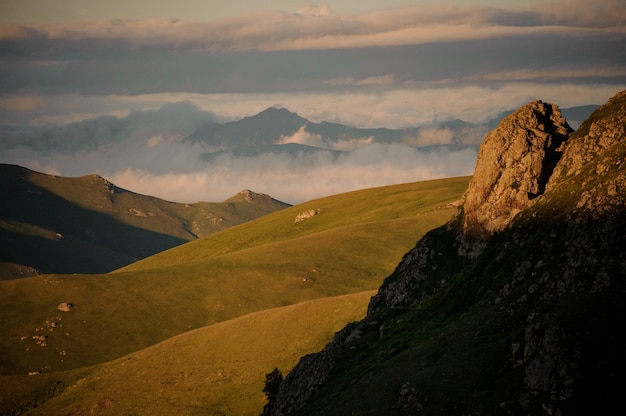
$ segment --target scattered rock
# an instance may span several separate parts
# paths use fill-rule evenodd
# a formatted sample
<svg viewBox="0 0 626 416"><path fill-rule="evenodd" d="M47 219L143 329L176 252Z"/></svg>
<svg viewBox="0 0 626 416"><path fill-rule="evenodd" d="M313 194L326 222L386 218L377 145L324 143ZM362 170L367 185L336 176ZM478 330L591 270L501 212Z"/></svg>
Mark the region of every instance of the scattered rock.
<svg viewBox="0 0 626 416"><path fill-rule="evenodd" d="M48 338L48 337L43 335L39 336L36 336L36 335L32 337L35 341L36 339L36 344L42 347L46 347L48 344L47 340Z"/></svg>
<svg viewBox="0 0 626 416"><path fill-rule="evenodd" d="M65 302L61 302L57 307L57 308L59 311L68 312L74 307L72 303Z"/></svg>
<svg viewBox="0 0 626 416"><path fill-rule="evenodd" d="M136 216L142 217L146 217L149 216L142 211L134 208L130 208L129 211L132 214Z"/></svg>
<svg viewBox="0 0 626 416"><path fill-rule="evenodd" d="M417 389L414 384L408 382L404 382L400 388L398 400L396 406L397 409L401 409L405 413L409 411L412 414L423 410L423 405L421 404Z"/></svg>
<svg viewBox="0 0 626 416"><path fill-rule="evenodd" d="M298 223L317 215L321 213L321 208L316 208L318 209L313 209L307 210L302 212L297 215L294 221L294 223Z"/></svg>

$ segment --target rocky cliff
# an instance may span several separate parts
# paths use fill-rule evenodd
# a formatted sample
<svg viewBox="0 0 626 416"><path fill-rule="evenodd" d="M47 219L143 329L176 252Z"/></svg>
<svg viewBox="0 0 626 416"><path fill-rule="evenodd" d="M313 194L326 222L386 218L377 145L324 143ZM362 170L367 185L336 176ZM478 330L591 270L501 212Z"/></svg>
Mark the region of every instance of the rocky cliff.
<svg viewBox="0 0 626 416"><path fill-rule="evenodd" d="M537 100L526 105L504 119L497 128L487 135L480 148L473 178L464 197L463 205L464 211L462 222L465 249L469 255L475 253L476 239L483 240L495 232L500 231L521 211L529 207L536 198L544 193L549 179L561 156L563 147L571 130L557 106Z"/></svg>
<svg viewBox="0 0 626 416"><path fill-rule="evenodd" d="M573 133L555 105L533 101L505 119L485 140L480 151L475 173L457 217L445 226L430 232L408 253L371 300L366 318L343 328L321 352L303 358L282 383L278 395L264 409L264 415L325 414L541 414L549 415L598 414L609 409L622 414L626 409L621 399L621 379L626 366L624 355L626 318L626 252L626 134L626 92L619 93L600 108Z"/></svg>

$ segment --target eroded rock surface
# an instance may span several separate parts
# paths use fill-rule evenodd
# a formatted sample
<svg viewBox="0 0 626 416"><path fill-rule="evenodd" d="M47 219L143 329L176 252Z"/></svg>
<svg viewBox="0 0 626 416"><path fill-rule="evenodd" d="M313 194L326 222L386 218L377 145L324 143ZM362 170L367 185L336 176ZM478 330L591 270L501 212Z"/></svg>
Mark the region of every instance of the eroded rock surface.
<svg viewBox="0 0 626 416"><path fill-rule="evenodd" d="M504 228L516 214L528 207L536 197L544 193L547 184L560 158L563 145L567 140L571 129L561 114L557 106L537 100L526 105L504 119L497 128L486 137L479 151L475 172L464 198L463 233L469 237L484 238Z"/></svg>

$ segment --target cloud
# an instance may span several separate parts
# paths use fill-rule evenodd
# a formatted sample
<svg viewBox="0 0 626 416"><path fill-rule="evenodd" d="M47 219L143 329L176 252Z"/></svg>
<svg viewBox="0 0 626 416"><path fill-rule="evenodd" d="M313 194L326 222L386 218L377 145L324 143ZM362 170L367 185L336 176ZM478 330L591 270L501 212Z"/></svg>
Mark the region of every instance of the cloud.
<svg viewBox="0 0 626 416"><path fill-rule="evenodd" d="M28 26L7 25L0 33L0 40L40 40L38 44L30 43L29 47L46 47L52 42L58 50L61 41L71 41L67 48L81 47L78 41L85 39L115 40L122 47L139 48L160 45L179 49L201 51L240 51L261 50L265 51L352 48L379 46L392 46L460 40L495 38L546 33L576 36L592 30L609 30L624 33L623 17L626 8L621 1L609 0L592 2L571 0L529 8L506 8L502 7L426 5L389 9L357 15L335 15L326 4L320 7L306 6L296 14L276 11L252 13L248 15L205 22L173 19L133 20L110 20L88 21L60 24L35 24ZM90 42L91 48L98 45Z"/></svg>
<svg viewBox="0 0 626 416"><path fill-rule="evenodd" d="M380 86L393 85L395 82L395 74L387 74L389 75L376 76L359 79L357 79L350 77L346 77L334 78L323 82L331 86Z"/></svg>
<svg viewBox="0 0 626 416"><path fill-rule="evenodd" d="M615 18L626 7L614 2L600 2L605 6L589 5L591 12L584 22L573 20L569 24L534 6L501 8L432 5L383 10L357 15L266 12L210 21L179 20L175 19L86 21L61 24L36 24L16 30L7 29L0 43L0 94L54 95L72 93L78 95L135 96L162 93L242 94L367 92L373 95L383 91L454 86L471 83L496 88L511 82L530 82L623 83L624 74L626 27ZM66 103L51 103L46 111L59 113L42 115L40 122L59 121L70 112L59 109ZM21 120L24 114L0 115ZM572 3L570 7L583 9L582 3ZM80 113L89 114L86 107Z"/></svg>
<svg viewBox="0 0 626 416"><path fill-rule="evenodd" d="M347 139L341 139L331 144L331 148L334 150L345 151L352 151L362 146L367 145L373 144L375 139L372 135L370 137Z"/></svg>
<svg viewBox="0 0 626 416"><path fill-rule="evenodd" d="M557 25L567 25L583 27L619 27L624 25L624 12L626 8L622 0L607 0L590 2L585 0L564 0L559 2L540 4L536 6L536 13L540 22L544 24Z"/></svg>
<svg viewBox="0 0 626 416"><path fill-rule="evenodd" d="M95 173L128 190L177 202L222 201L244 189L266 193L290 203L297 203L320 197L363 188L452 176L472 174L477 153L471 149L456 152L443 150L426 153L407 145L374 143L368 138L336 143L334 147L343 148L346 152L338 156L326 151L289 154L275 153L264 153L251 157L236 157L226 154L205 162L199 156L210 149L180 140L180 136L151 135L149 131L141 134L133 134L134 138L112 144L108 142L98 146L72 152L38 151L20 145L0 151L0 163L18 164L38 171L64 176L80 176ZM309 144L312 136L302 129L291 138Z"/></svg>
<svg viewBox="0 0 626 416"><path fill-rule="evenodd" d="M323 148L327 148L328 144L321 135L311 133L305 130L306 126L302 125L293 135L289 136L281 136L278 141L279 144L294 143L306 145L316 147Z"/></svg>
<svg viewBox="0 0 626 416"><path fill-rule="evenodd" d="M413 137L408 136L403 139L403 142L409 145L418 146L427 146L437 144L452 144L454 135L453 130L446 128L427 128L425 129L420 129L417 136Z"/></svg>
<svg viewBox="0 0 626 416"><path fill-rule="evenodd" d="M465 78L466 81L503 81L507 82L520 81L535 81L573 79L606 78L626 78L626 66L618 65L611 66L601 65L594 63L590 63L582 67L562 67L532 68L524 68L507 71L495 72L488 72L483 74L470 76Z"/></svg>
<svg viewBox="0 0 626 416"><path fill-rule="evenodd" d="M188 100L209 118L218 122L232 121L255 114L278 103L284 107L314 122L328 121L363 128L403 128L429 124L435 119L442 121L458 118L471 122L482 122L494 117L503 111L512 110L534 99L539 99L567 107L591 104L601 104L621 90L626 89L626 82L610 84L597 82L578 84L567 82L558 82L550 84L522 81L503 84L495 87L478 83L474 85L422 85L418 88L392 88L374 93L367 91L249 93L245 94L218 93L212 94L178 93L143 94L131 96L112 95L92 96L69 94L34 96L42 101L43 105L31 113L0 111L0 124L43 124L47 122L64 123L89 119L101 114L125 117L134 111L154 111L166 104ZM181 116L180 123L191 126L191 121ZM153 135L166 133L155 131Z"/></svg>
<svg viewBox="0 0 626 416"><path fill-rule="evenodd" d="M306 4L298 9L298 15L306 15L318 17L323 16L328 16L334 14L331 8L326 2L321 6L316 6L310 3Z"/></svg>
<svg viewBox="0 0 626 416"><path fill-rule="evenodd" d="M424 153L403 145L372 144L368 146L363 146L345 156L336 162L332 162L330 157L322 156L305 161L287 155L266 154L251 158L240 158L224 157L199 170L185 173L156 173L139 169L125 169L105 175L116 185L141 193L181 202L212 201L224 200L244 189L267 193L278 199L294 204L321 197L364 188L453 176L468 175L473 172L476 158L476 151L469 149L461 151L436 151Z"/></svg>
<svg viewBox="0 0 626 416"><path fill-rule="evenodd" d="M16 96L12 97L0 98L0 109L4 111L15 112L30 112L39 108L42 106L42 99L38 97L28 96Z"/></svg>

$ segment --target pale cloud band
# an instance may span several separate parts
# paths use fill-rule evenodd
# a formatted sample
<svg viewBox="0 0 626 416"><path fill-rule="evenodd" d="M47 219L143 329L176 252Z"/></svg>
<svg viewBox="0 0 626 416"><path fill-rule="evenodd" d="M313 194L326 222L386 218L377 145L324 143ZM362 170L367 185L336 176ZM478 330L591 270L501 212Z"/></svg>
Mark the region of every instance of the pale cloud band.
<svg viewBox="0 0 626 416"><path fill-rule="evenodd" d="M391 89L374 93L357 91L333 93L326 92L229 94L173 93L143 94L130 96L114 95L99 96L75 94L22 96L0 98L0 124L12 123L37 125L54 124L67 124L94 118L104 114L123 118L135 110L157 109L165 104L187 101L201 109L213 113L215 120L221 122L240 119L276 105L289 109L314 122L329 121L362 128L386 127L391 128L413 127L439 120L443 121L458 118L471 122L483 122L503 111L514 109L534 99L540 99L557 104L563 108L589 104L601 104L617 92L626 88L626 82L613 84L576 84L565 82L551 84L548 89L545 84L529 82L516 82L493 88L489 86L469 85L442 88L434 87Z"/></svg>
<svg viewBox="0 0 626 416"><path fill-rule="evenodd" d="M260 12L239 17L207 21L199 21L171 19L135 20L105 20L74 22L58 24L4 25L0 28L0 40L20 40L77 41L83 39L124 40L131 48L162 46L200 51L269 51L350 48L403 45L477 39L548 34L559 34L565 36L577 36L601 32L625 33L623 18L626 8L623 2L615 0L594 1L566 0L555 4L538 5L531 8L499 8L479 6L454 7L440 5L407 7L380 11L357 15L336 15L328 9L318 13L293 14L284 12Z"/></svg>

